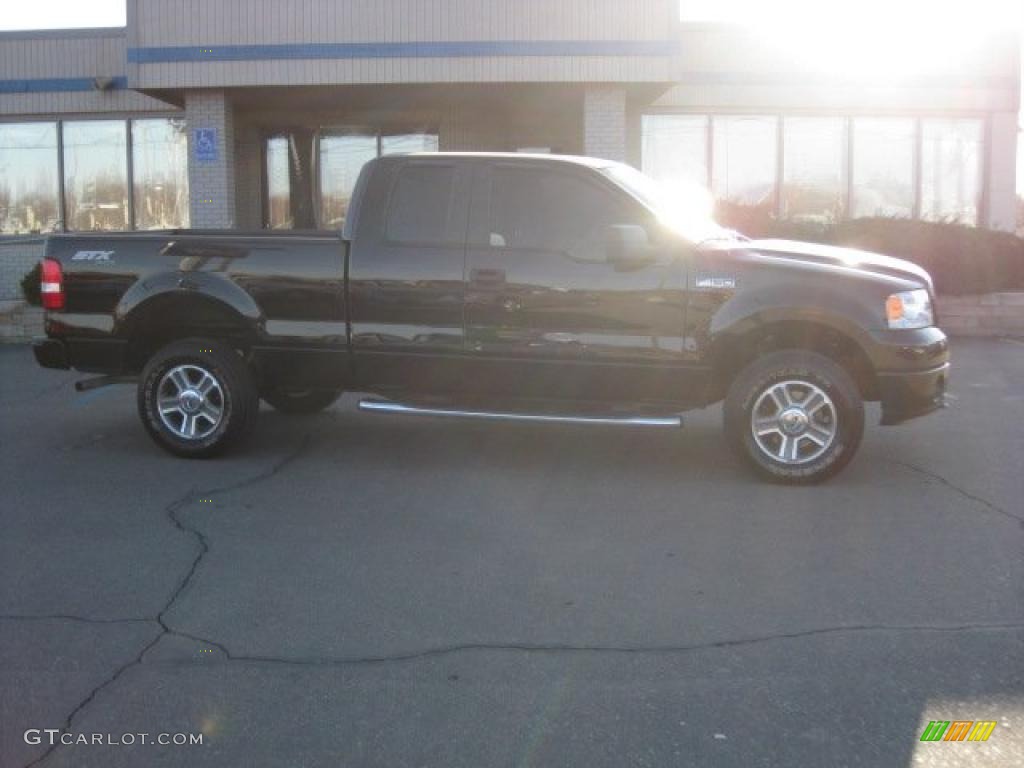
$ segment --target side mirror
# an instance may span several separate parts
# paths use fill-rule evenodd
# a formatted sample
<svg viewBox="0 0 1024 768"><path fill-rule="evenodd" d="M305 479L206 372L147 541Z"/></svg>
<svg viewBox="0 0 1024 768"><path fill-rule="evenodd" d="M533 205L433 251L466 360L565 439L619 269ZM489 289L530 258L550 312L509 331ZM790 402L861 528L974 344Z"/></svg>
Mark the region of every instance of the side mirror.
<svg viewBox="0 0 1024 768"><path fill-rule="evenodd" d="M608 226L606 237L606 261L619 269L629 269L638 268L651 263L655 260L655 252L651 245L649 236L646 229L640 225L630 224L618 224Z"/></svg>

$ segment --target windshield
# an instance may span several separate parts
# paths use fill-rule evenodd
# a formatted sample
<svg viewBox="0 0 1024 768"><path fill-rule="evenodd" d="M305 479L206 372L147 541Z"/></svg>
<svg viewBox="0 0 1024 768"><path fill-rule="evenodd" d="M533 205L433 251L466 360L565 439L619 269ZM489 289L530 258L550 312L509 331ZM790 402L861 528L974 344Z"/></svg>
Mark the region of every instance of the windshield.
<svg viewBox="0 0 1024 768"><path fill-rule="evenodd" d="M707 190L695 184L660 182L625 164L616 163L598 168L600 172L656 213L660 221L686 239L696 244L712 240L732 240L738 237L736 233L717 224L712 217L713 206L711 197Z"/></svg>

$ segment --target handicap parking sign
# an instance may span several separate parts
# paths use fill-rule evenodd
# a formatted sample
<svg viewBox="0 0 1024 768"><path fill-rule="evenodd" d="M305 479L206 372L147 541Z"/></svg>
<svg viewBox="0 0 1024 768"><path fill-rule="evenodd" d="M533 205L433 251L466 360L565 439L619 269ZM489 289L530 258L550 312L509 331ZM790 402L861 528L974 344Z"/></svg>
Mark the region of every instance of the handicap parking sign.
<svg viewBox="0 0 1024 768"><path fill-rule="evenodd" d="M218 151L217 130L210 128L194 129L194 156L196 161L200 163L215 163L218 159Z"/></svg>

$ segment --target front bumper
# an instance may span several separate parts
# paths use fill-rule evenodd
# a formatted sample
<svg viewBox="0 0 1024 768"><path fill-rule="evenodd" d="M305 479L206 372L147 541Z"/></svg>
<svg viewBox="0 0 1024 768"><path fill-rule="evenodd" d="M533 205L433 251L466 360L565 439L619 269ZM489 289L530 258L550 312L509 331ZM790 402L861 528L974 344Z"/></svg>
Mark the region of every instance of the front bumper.
<svg viewBox="0 0 1024 768"><path fill-rule="evenodd" d="M945 394L950 371L950 358L948 341L944 333L935 326L924 329L875 331L872 335L871 356L876 368L877 395L882 407L881 425L893 425L922 416L945 406Z"/></svg>
<svg viewBox="0 0 1024 768"><path fill-rule="evenodd" d="M925 415L946 406L945 395L951 365L947 362L937 367L922 371L881 374L877 376L882 411L881 426L895 425Z"/></svg>
<svg viewBox="0 0 1024 768"><path fill-rule="evenodd" d="M63 341L55 339L44 339L33 342L33 353L38 364L43 367L57 369L70 369L70 364L67 346Z"/></svg>

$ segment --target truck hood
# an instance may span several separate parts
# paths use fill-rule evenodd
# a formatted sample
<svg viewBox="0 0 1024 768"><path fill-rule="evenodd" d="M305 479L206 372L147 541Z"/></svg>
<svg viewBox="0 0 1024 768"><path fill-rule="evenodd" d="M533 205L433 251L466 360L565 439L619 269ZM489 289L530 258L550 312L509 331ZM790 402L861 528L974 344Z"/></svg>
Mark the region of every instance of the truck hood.
<svg viewBox="0 0 1024 768"><path fill-rule="evenodd" d="M825 264L892 276L904 279L920 282L932 292L932 281L926 270L908 261L856 249L785 240L756 240L743 244L745 248L768 256L808 263Z"/></svg>

